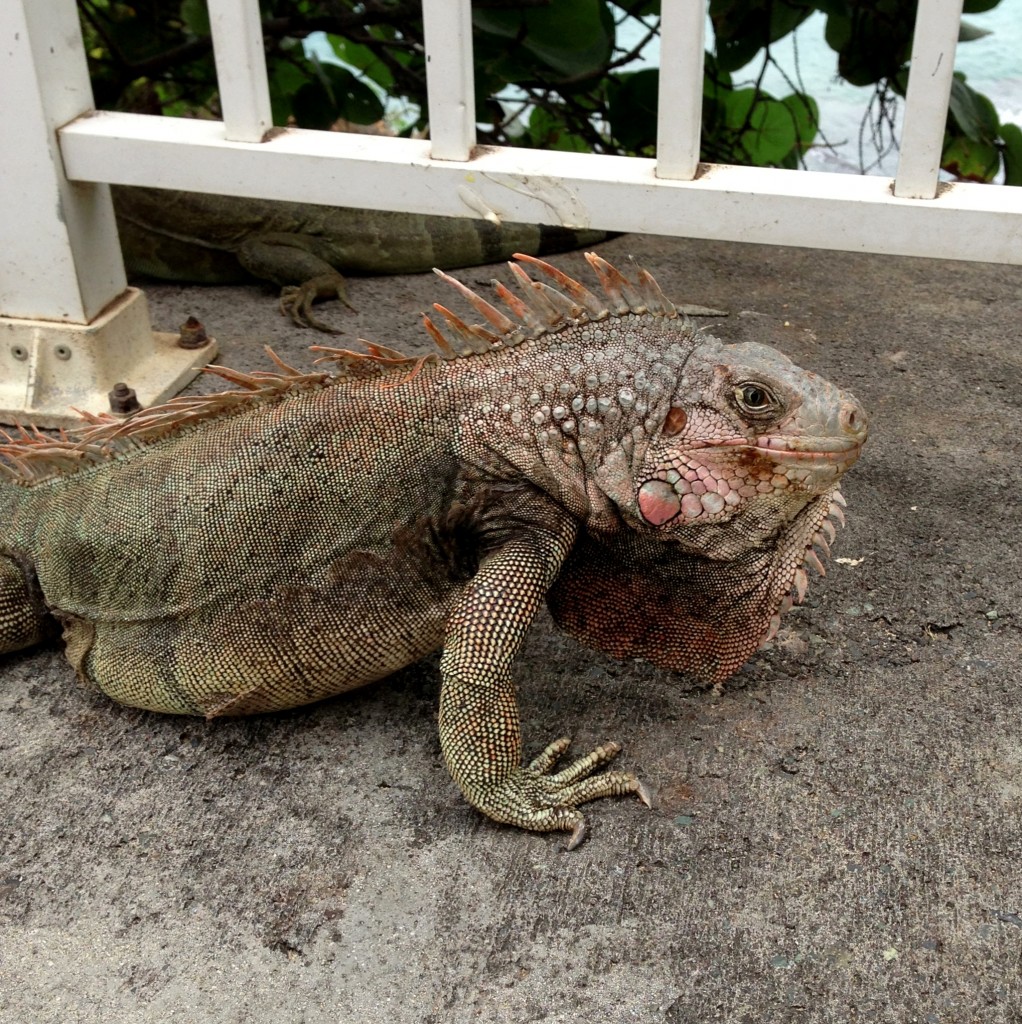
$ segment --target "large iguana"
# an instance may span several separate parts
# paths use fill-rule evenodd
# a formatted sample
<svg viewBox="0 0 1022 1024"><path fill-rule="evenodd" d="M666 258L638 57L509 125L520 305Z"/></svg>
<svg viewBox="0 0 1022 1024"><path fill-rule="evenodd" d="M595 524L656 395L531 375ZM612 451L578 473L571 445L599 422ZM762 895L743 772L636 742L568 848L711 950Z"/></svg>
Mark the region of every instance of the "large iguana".
<svg viewBox="0 0 1022 1024"><path fill-rule="evenodd" d="M299 325L336 333L335 329L312 314L313 302L336 298L349 304L342 272L370 274L398 274L472 266L508 259L516 252L541 255L594 244L607 236L604 232L512 223L496 225L481 219L431 216L134 187L115 186L112 191L124 259L129 271L159 279L204 284L238 284L255 278L282 286L281 308Z"/></svg>
<svg viewBox="0 0 1022 1024"><path fill-rule="evenodd" d="M445 275L486 322L474 327L438 304L440 326L425 318L441 354L417 359L371 344L365 354L321 349L334 371L302 372L278 361L275 373L216 372L240 388L208 397L179 398L120 423L96 423L75 440L54 440L25 431L0 451L0 651L14 651L40 640L51 617L63 626L67 654L82 681L131 706L211 717L289 708L365 685L442 647L439 728L444 760L469 802L491 818L533 830L570 830L572 847L584 834L579 804L607 795L646 792L632 773L593 773L620 750L609 742L557 772L553 766L569 743L559 738L524 766L511 664L544 597L559 625L583 642L621 658L637 656L717 682L732 674L777 628L780 614L805 595L808 565L817 567L842 516L838 479L857 460L867 432L866 415L852 396L759 344L725 344L691 328L644 270L628 279L598 256L587 255L603 291L598 296L545 262L525 257L511 266L519 292L496 285L509 316ZM530 280L524 264L552 282Z"/></svg>

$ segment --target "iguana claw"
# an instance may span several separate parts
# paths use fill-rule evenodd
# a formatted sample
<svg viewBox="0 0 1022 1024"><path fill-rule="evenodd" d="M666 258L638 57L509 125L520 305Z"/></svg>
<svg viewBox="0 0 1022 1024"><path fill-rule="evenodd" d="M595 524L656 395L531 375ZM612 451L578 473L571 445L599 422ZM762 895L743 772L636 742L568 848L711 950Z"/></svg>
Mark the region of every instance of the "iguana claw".
<svg viewBox="0 0 1022 1024"><path fill-rule="evenodd" d="M586 839L588 828L584 818L580 813L576 812L577 818L572 830L569 840L565 847L566 851L571 851L577 848ZM653 807L652 795L646 786L636 778L634 791L640 800L649 808Z"/></svg>
<svg viewBox="0 0 1022 1024"><path fill-rule="evenodd" d="M620 743L610 742L602 745L553 774L548 774L570 744L570 738L562 737L550 744L528 764L515 771L477 804L489 817L536 831L566 831L571 833L566 849L573 850L584 840L587 830L584 817L576 808L580 804L604 797L635 793L644 804L652 806L650 791L631 773L615 772L593 775L594 771L617 755L621 749Z"/></svg>
<svg viewBox="0 0 1022 1024"><path fill-rule="evenodd" d="M315 302L336 298L354 312L354 308L348 299L345 280L341 274L334 272L317 276L299 285L293 285L282 288L279 303L281 312L290 317L295 324L301 327L309 327L331 334L339 334L344 332L317 318L311 309Z"/></svg>
<svg viewBox="0 0 1022 1024"><path fill-rule="evenodd" d="M565 847L566 851L571 851L577 848L583 842L586 837L588 830L583 816L579 813L577 822L574 827L568 842Z"/></svg>

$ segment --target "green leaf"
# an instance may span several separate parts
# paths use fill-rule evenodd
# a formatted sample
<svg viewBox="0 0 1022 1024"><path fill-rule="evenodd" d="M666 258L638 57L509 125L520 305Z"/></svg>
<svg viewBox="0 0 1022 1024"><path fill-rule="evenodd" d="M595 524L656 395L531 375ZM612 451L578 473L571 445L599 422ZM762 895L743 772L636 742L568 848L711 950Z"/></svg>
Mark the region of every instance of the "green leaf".
<svg viewBox="0 0 1022 1024"><path fill-rule="evenodd" d="M758 95L757 90L753 88L747 88L723 93L718 97L724 108L724 122L727 128L741 130L747 126L750 116L750 112L756 103Z"/></svg>
<svg viewBox="0 0 1022 1024"><path fill-rule="evenodd" d="M753 164L759 166L769 166L781 163L795 147L798 141L794 119L786 105L776 100L761 98L750 111L750 128L741 134L741 144Z"/></svg>
<svg viewBox="0 0 1022 1024"><path fill-rule="evenodd" d="M836 9L828 14L825 36L828 45L838 53L838 73L852 84L862 86L874 85L883 78L892 79L908 60L911 45L915 5L908 0L872 0L868 3L849 3L847 13Z"/></svg>
<svg viewBox="0 0 1022 1024"><path fill-rule="evenodd" d="M992 145L999 135L999 119L995 108L990 100L967 85L963 75L956 73L952 81L949 108L955 123L960 130L973 141Z"/></svg>
<svg viewBox="0 0 1022 1024"><path fill-rule="evenodd" d="M211 33L208 11L205 0L182 0L180 11L181 20L187 32L198 37L208 37Z"/></svg>
<svg viewBox="0 0 1022 1024"><path fill-rule="evenodd" d="M366 46L352 42L339 35L327 33L326 38L336 56L345 64L362 72L386 91L394 87L394 78L389 68L373 51Z"/></svg>
<svg viewBox="0 0 1022 1024"><path fill-rule="evenodd" d="M497 94L505 83L513 83L534 81L536 76L535 60L523 47L509 47L506 40L487 33L477 33L474 43L474 59L477 83L481 75L486 74L496 84L491 95Z"/></svg>
<svg viewBox="0 0 1022 1024"><path fill-rule="evenodd" d="M814 11L814 3L772 3L770 9L769 34L768 43L773 43L787 36L806 20Z"/></svg>
<svg viewBox="0 0 1022 1024"><path fill-rule="evenodd" d="M749 63L765 47L789 34L813 12L813 4L808 0L789 0L783 3L776 3L771 0L711 0L709 11L714 30L716 55L720 65L724 70L734 71Z"/></svg>
<svg viewBox="0 0 1022 1024"><path fill-rule="evenodd" d="M267 70L273 123L278 126L286 125L291 114L293 97L309 80L308 74L290 60L270 56L267 60Z"/></svg>
<svg viewBox="0 0 1022 1024"><path fill-rule="evenodd" d="M609 61L614 41L614 22L604 0L558 0L545 6L530 7L525 10L478 8L473 11L473 23L478 30L512 41L511 51L520 48L563 77L574 77L600 72Z"/></svg>
<svg viewBox="0 0 1022 1024"><path fill-rule="evenodd" d="M704 98L715 99L720 90L732 90L732 77L729 72L720 68L713 53L707 52L704 56L704 69L703 92Z"/></svg>
<svg viewBox="0 0 1022 1024"><path fill-rule="evenodd" d="M530 145L539 149L575 152L590 152L591 148L584 139L572 133L568 127L553 111L537 107L531 113L527 132Z"/></svg>
<svg viewBox="0 0 1022 1024"><path fill-rule="evenodd" d="M1001 126L1000 132L1003 143L1003 159L1006 185L1022 186L1022 128L1013 123L1006 123Z"/></svg>
<svg viewBox="0 0 1022 1024"><path fill-rule="evenodd" d="M659 72L655 69L646 69L635 73L612 76L609 94L608 113L614 139L624 148L634 153L656 144Z"/></svg>
<svg viewBox="0 0 1022 1024"><path fill-rule="evenodd" d="M316 63L316 78L302 86L294 95L292 101L292 112L300 127L327 129L339 118L360 124L371 124L383 117L383 104L375 92L358 79L347 69L336 65Z"/></svg>
<svg viewBox="0 0 1022 1024"><path fill-rule="evenodd" d="M849 16L849 5L847 0L816 0L814 5L816 9L828 16L833 15L847 17Z"/></svg>
<svg viewBox="0 0 1022 1024"><path fill-rule="evenodd" d="M615 6L630 15L636 17L646 17L652 15L659 15L661 10L661 5L660 0L611 0Z"/></svg>
<svg viewBox="0 0 1022 1024"><path fill-rule="evenodd" d="M959 179L978 182L991 182L1000 166L1000 152L993 144L976 141L965 136L952 136L945 144L941 159L941 167Z"/></svg>
<svg viewBox="0 0 1022 1024"><path fill-rule="evenodd" d="M845 13L834 12L828 16L825 28L825 40L832 49L839 53L847 46L851 38L852 32L851 18Z"/></svg>
<svg viewBox="0 0 1022 1024"><path fill-rule="evenodd" d="M958 41L963 42L973 41L991 35L992 31L962 20L960 23Z"/></svg>
<svg viewBox="0 0 1022 1024"><path fill-rule="evenodd" d="M796 93L783 98L780 102L787 108L794 124L797 148L804 152L812 143L816 137L819 126L819 110L818 105L814 98L805 94Z"/></svg>

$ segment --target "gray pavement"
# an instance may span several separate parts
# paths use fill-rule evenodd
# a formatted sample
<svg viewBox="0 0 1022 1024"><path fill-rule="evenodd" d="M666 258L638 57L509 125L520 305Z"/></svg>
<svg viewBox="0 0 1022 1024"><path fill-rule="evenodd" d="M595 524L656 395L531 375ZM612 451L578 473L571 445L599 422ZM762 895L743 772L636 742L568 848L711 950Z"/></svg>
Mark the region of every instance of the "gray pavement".
<svg viewBox="0 0 1022 1024"><path fill-rule="evenodd" d="M0 658L0 1022L193 1022L197 1024L545 1022L850 1022L1014 1024L1022 1019L1022 643L1020 637L1022 366L1022 270L1013 268L630 236L600 247L613 260L633 252L673 298L731 310L717 334L769 343L855 392L873 414L873 439L844 487L850 509L827 578L812 585L806 606L790 615L777 641L717 694L643 663L619 663L582 648L541 621L517 667L526 747L532 752L566 731L583 750L608 737L625 743L621 766L636 770L660 795L652 812L630 798L589 806L590 839L569 855L560 836L530 835L485 821L464 803L441 765L436 731L437 665L430 660L361 692L291 713L212 723L127 710L80 688L58 648ZM150 287L156 325L167 330L194 313L221 339L224 363L244 369L264 367L263 344L300 363L305 345L323 342L285 323L266 290ZM352 281L357 314L326 311L350 333L410 350L425 343L417 315L445 291L430 275ZM482 268L460 275L480 284L493 275ZM556 260L578 273L580 256Z"/></svg>

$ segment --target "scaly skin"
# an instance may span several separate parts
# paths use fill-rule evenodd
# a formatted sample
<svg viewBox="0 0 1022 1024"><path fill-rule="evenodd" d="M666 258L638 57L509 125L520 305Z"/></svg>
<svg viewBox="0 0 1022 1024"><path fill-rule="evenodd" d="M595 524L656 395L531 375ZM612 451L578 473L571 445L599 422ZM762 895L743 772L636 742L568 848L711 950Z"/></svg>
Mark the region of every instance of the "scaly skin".
<svg viewBox="0 0 1022 1024"><path fill-rule="evenodd" d="M473 266L509 259L515 251L539 255L592 245L606 237L604 232L510 223L497 226L481 219L430 216L133 187L115 186L112 191L123 252L129 271L160 279L205 284L233 284L258 279L282 286L281 309L298 325L338 334L338 330L313 315L312 303L337 298L350 307L343 273L398 274Z"/></svg>
<svg viewBox="0 0 1022 1024"><path fill-rule="evenodd" d="M0 449L12 479L0 491L0 652L34 643L55 616L80 679L124 703L158 711L212 716L274 710L314 701L370 683L442 646L439 728L444 761L467 799L490 818L539 831L568 830L575 846L585 833L579 803L645 788L628 772L594 773L621 749L610 742L555 773L568 741L560 738L524 765L511 665L544 597L563 628L593 647L722 680L732 673L776 627L778 613L803 594L814 543L825 548L839 509L838 477L855 461L866 436L866 417L852 397L761 345L726 345L689 327L645 276L632 283L592 256L608 298L597 298L538 260L562 291L525 284L524 299L504 297L525 328L471 295L490 328L472 329L438 306L458 348L486 350L462 357L439 338L449 358L422 362L379 348L364 356L334 352L342 374L225 375L253 393L187 400L141 414L127 427L99 424L75 446L28 435Z"/></svg>

